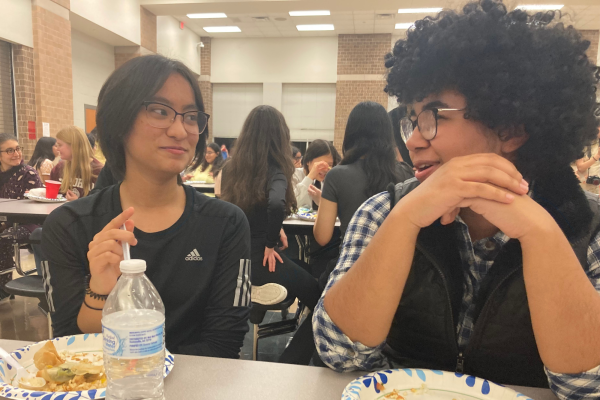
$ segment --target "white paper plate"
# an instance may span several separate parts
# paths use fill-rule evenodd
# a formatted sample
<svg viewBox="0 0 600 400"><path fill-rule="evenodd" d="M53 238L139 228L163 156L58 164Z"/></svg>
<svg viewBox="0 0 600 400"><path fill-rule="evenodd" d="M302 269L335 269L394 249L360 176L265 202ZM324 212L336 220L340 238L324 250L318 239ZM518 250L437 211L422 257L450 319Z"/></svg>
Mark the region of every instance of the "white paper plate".
<svg viewBox="0 0 600 400"><path fill-rule="evenodd" d="M57 198L55 199L50 199L45 197L46 195L46 189L44 188L36 188L30 190L28 194L27 192L24 196L32 200L43 202L63 202L68 201L64 198L62 194L58 194Z"/></svg>
<svg viewBox="0 0 600 400"><path fill-rule="evenodd" d="M392 370L384 370L368 374L353 381L347 385L342 395L342 400L386 400L390 399L421 400L516 400L531 400L526 396L506 387L488 381L483 379L451 372L421 369L396 369Z"/></svg>
<svg viewBox="0 0 600 400"><path fill-rule="evenodd" d="M12 386L11 384L16 374L15 370L0 359L0 396L12 399L37 400L72 400L95 399L104 399L106 392L105 388L96 390L65 392L46 392L27 390ZM90 353L93 352L102 353L102 334L99 333L95 334L87 334L61 337L52 339L57 351L68 350L75 353L82 352ZM33 364L33 355L48 341L42 341L17 350L11 353L16 360L31 373L37 372L37 368ZM168 375L174 366L174 357L169 351L165 351L165 362L164 377Z"/></svg>
<svg viewBox="0 0 600 400"><path fill-rule="evenodd" d="M297 215L300 220L315 222L317 213L313 211L309 212L298 212Z"/></svg>

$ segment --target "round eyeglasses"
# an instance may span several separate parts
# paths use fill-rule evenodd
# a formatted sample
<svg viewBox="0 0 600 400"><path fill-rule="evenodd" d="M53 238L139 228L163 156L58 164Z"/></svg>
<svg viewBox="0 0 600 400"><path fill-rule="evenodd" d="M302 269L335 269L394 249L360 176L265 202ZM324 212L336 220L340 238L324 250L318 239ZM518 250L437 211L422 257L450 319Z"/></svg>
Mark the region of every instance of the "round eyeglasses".
<svg viewBox="0 0 600 400"><path fill-rule="evenodd" d="M17 148L9 148L5 150L0 151L1 152L5 152L9 155L13 155L15 152L22 153L23 148L19 146L15 147Z"/></svg>
<svg viewBox="0 0 600 400"><path fill-rule="evenodd" d="M402 137L406 143L413 133L415 128L418 127L421 134L424 139L429 141L434 139L437 134L438 115L440 112L455 111L463 111L467 108L458 109L448 108L430 108L422 111L414 121L408 117L402 118L400 122L401 133Z"/></svg>
<svg viewBox="0 0 600 400"><path fill-rule="evenodd" d="M161 103L147 101L142 103L146 110L147 122L154 127L164 129L169 128L174 122L178 115L182 115L183 125L188 134L192 134L199 135L206 129L210 115L201 111L194 110L182 113L179 113L171 107Z"/></svg>

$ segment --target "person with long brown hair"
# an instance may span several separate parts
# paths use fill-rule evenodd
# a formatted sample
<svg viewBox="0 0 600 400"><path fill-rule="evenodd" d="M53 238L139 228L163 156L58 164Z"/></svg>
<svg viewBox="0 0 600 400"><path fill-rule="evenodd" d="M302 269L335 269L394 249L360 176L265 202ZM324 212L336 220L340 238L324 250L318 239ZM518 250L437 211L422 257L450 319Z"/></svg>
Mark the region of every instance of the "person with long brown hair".
<svg viewBox="0 0 600 400"><path fill-rule="evenodd" d="M253 301L271 305L285 299L285 293L277 290L277 286L267 283L276 283L285 287L290 294L294 295L312 310L321 295L316 280L305 270L279 252L287 247L287 238L282 228L283 221L296 207L296 201L292 184L294 166L290 151L291 147L289 129L282 114L271 106L261 105L251 111L245 122L232 154L231 160L224 167L222 173L222 199L238 206L244 211L250 224L251 238L252 284L257 287L253 289L252 297Z"/></svg>

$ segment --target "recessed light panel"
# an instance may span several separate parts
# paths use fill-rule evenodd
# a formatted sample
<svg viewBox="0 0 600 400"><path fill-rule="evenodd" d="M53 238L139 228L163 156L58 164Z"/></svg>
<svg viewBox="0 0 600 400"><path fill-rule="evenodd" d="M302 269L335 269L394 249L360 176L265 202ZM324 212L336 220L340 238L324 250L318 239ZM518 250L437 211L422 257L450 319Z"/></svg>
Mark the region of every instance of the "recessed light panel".
<svg viewBox="0 0 600 400"><path fill-rule="evenodd" d="M202 28L207 32L212 33L216 33L237 32L241 32L240 28L236 26L218 26L214 27L206 27Z"/></svg>
<svg viewBox="0 0 600 400"><path fill-rule="evenodd" d="M516 8L519 9L529 11L538 11L555 10L559 10L561 9L565 6L561 4L562 5L521 5Z"/></svg>
<svg viewBox="0 0 600 400"><path fill-rule="evenodd" d="M395 29L400 30L406 30L410 28L410 27L414 25L414 23L398 23L396 24L395 25Z"/></svg>
<svg viewBox="0 0 600 400"><path fill-rule="evenodd" d="M318 25L298 25L296 26L298 31L332 31L335 29L333 24L320 24Z"/></svg>
<svg viewBox="0 0 600 400"><path fill-rule="evenodd" d="M223 18L227 18L227 15L224 13L197 13L195 14L187 14L187 17L193 19L210 19Z"/></svg>
<svg viewBox="0 0 600 400"><path fill-rule="evenodd" d="M294 17L307 16L329 16L331 11L327 10L314 10L312 11L291 11L290 10L289 15Z"/></svg>

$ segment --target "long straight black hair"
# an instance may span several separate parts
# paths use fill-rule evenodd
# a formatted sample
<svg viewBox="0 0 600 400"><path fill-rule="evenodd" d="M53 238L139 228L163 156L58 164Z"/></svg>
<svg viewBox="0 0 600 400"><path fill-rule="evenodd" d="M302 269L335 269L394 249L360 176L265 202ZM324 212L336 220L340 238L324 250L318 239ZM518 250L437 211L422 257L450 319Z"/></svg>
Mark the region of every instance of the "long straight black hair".
<svg viewBox="0 0 600 400"><path fill-rule="evenodd" d="M116 179L121 180L125 177L125 141L129 134L138 115L143 108L142 103L148 100L161 89L167 79L174 73L178 73L188 81L194 93L196 106L199 111L205 111L199 85L191 70L180 61L170 59L160 55L148 55L131 59L113 72L104 84L99 94L96 119L98 141L106 158L107 164ZM206 148L206 138L208 134L208 126L200 135L195 151L195 159L202 159ZM178 182L182 182L179 175Z"/></svg>
<svg viewBox="0 0 600 400"><path fill-rule="evenodd" d="M52 161L56 158L53 151L53 147L56 142L56 138L52 137L41 137L36 144L33 154L28 164L29 165L36 169L38 169L43 161L47 159Z"/></svg>
<svg viewBox="0 0 600 400"><path fill-rule="evenodd" d="M354 163L364 157L364 169L367 176L367 186L364 193L369 197L385 190L389 183L399 183L402 179L394 151L395 145L393 137L391 121L385 108L377 102L360 102L351 112L348 119L342 148L343 158L340 165L346 165Z"/></svg>

